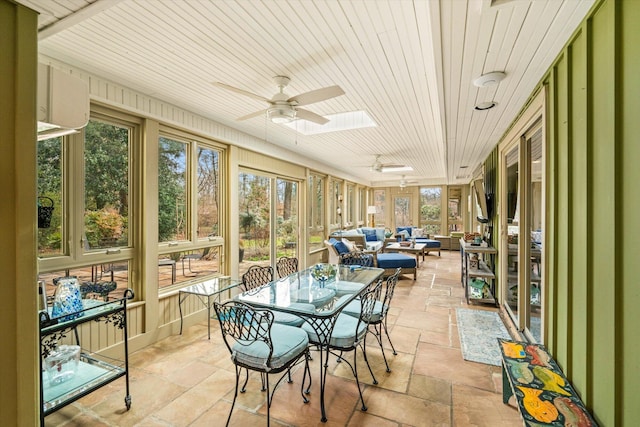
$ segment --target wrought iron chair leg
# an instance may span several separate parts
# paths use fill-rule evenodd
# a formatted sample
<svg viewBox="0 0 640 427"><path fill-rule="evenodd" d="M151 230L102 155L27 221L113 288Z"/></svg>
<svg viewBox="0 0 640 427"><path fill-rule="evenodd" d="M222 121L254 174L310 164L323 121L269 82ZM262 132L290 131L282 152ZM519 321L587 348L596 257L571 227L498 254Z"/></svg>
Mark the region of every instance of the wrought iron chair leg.
<svg viewBox="0 0 640 427"><path fill-rule="evenodd" d="M244 393L246 390L246 386L248 382L249 378L249 370L247 369L245 369L246 373L246 377L243 385L240 391L242 393ZM239 372L238 375L239 377Z"/></svg>
<svg viewBox="0 0 640 427"><path fill-rule="evenodd" d="M366 350L366 333L365 336L363 340L363 347L362 349L363 353L363 357L366 363L372 377L374 386L378 384L378 382L376 378L368 361ZM358 353L355 351L354 349L354 353ZM363 402L363 407L364 405L364 400ZM366 409L367 408L363 409L366 410Z"/></svg>
<svg viewBox="0 0 640 427"><path fill-rule="evenodd" d="M388 340L392 348L394 356L395 355L397 355L397 353L390 338L388 331L387 324L387 320L386 315L383 324L384 330Z"/></svg>

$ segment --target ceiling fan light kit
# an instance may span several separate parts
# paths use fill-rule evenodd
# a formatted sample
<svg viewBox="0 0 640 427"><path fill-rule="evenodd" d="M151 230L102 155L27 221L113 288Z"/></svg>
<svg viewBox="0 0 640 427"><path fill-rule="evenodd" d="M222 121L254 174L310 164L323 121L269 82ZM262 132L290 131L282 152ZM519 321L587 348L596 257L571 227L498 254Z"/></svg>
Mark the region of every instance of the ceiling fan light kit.
<svg viewBox="0 0 640 427"><path fill-rule="evenodd" d="M236 120L245 120L257 117L266 113L267 117L274 123L281 124L289 123L297 119L309 121L321 125L326 124L329 120L322 116L308 110L299 108L299 107L327 100L339 96L346 94L340 87L336 85L310 91L291 97L284 93L284 88L290 83L290 78L286 76L274 76L273 80L279 90L271 99L219 82L213 83L219 87L249 97L263 101L271 105L267 109L252 113L239 118Z"/></svg>
<svg viewBox="0 0 640 427"><path fill-rule="evenodd" d="M280 124L288 123L296 119L296 110L289 106L276 106L268 109L267 113L268 117L273 123Z"/></svg>
<svg viewBox="0 0 640 427"><path fill-rule="evenodd" d="M473 84L478 87L486 87L496 85L506 77L506 74L502 72L491 72L482 75L474 80Z"/></svg>

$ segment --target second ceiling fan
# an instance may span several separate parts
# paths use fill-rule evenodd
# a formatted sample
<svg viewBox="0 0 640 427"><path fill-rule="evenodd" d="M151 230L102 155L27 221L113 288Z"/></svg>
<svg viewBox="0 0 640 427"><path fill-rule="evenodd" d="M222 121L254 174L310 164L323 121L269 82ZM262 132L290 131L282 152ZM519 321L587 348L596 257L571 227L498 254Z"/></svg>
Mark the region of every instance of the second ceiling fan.
<svg viewBox="0 0 640 427"><path fill-rule="evenodd" d="M329 120L320 115L299 107L327 100L339 96L346 94L340 87L336 85L314 90L293 96L290 96L284 93L284 88L290 83L290 78L285 76L275 76L273 79L279 90L271 99L219 82L213 83L217 86L270 104L268 108L241 117L236 120L245 120L265 114L273 123L287 123L297 119L307 120L322 125L326 124Z"/></svg>

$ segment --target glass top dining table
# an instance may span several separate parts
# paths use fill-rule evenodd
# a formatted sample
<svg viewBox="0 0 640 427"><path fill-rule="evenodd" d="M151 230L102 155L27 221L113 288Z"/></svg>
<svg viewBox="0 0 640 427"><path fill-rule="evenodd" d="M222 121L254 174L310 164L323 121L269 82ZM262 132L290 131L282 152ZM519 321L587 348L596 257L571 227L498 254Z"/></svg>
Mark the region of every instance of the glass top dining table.
<svg viewBox="0 0 640 427"><path fill-rule="evenodd" d="M314 329L321 342L319 347L320 353L320 393L321 421L326 422L326 414L324 402L324 395L326 379L326 366L329 356L328 347L329 339L337 318L343 308L365 291L368 287L382 276L384 270L379 268L342 265L332 265L336 275L319 281L317 277L317 265L273 281L258 288L240 293L234 298L255 307L272 309L298 315ZM323 268L327 264L320 264ZM339 298L345 295L350 297Z"/></svg>

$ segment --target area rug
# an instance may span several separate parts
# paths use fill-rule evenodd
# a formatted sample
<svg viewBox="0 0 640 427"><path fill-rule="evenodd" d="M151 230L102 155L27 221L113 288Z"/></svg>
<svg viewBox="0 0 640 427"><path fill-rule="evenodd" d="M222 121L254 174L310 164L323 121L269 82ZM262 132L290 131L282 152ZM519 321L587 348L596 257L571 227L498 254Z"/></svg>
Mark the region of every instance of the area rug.
<svg viewBox="0 0 640 427"><path fill-rule="evenodd" d="M457 308L456 313L458 329L461 345L462 355L465 360L498 366L501 364L501 353L498 345L497 338L511 339L511 338L498 313L491 311L477 310Z"/></svg>

